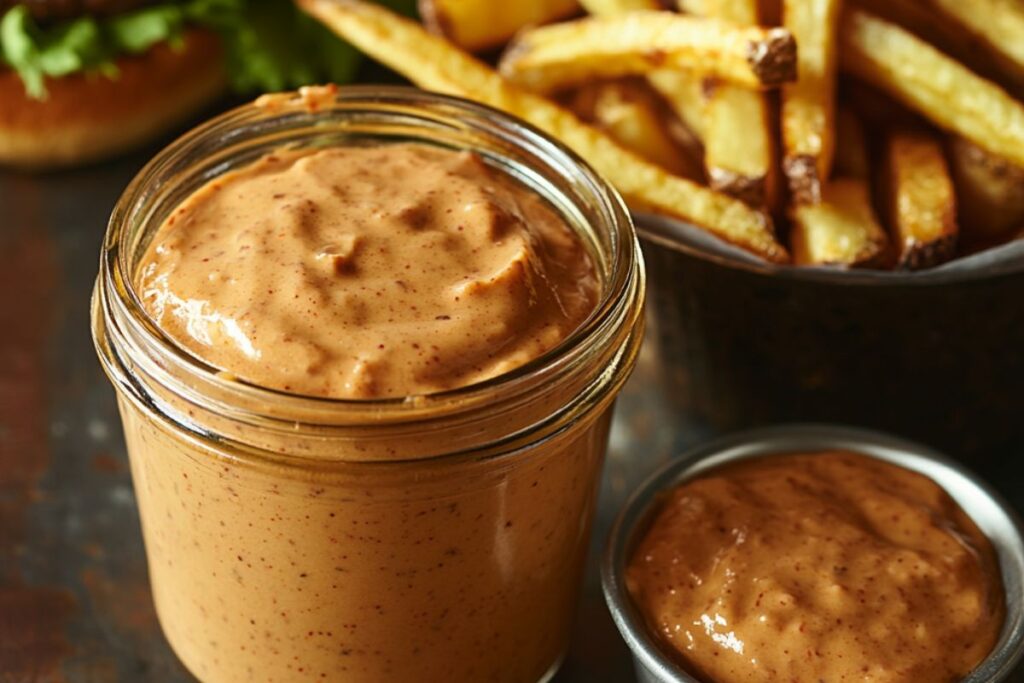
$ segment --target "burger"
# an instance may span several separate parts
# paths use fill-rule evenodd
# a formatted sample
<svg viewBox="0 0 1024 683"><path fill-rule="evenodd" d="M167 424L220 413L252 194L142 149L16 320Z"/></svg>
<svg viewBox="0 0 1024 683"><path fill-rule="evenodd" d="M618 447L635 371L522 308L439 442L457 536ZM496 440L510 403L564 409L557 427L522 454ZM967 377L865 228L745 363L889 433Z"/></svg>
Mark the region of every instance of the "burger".
<svg viewBox="0 0 1024 683"><path fill-rule="evenodd" d="M0 164L33 167L66 166L105 158L141 144L178 126L222 96L228 86L240 93L281 90L324 81L343 83L351 79L357 65L358 53L298 10L290 0L0 0Z"/></svg>

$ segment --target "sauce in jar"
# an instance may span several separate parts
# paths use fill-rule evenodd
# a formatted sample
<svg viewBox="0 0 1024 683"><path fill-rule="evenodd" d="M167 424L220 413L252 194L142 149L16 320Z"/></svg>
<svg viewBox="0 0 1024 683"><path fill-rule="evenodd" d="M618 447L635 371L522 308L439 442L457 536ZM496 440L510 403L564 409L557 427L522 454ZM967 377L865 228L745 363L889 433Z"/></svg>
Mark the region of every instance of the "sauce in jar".
<svg viewBox="0 0 1024 683"><path fill-rule="evenodd" d="M172 213L152 240L138 270L137 287L144 305L159 327L200 358L254 384L304 395L362 399L409 396L460 387L503 374L547 352L575 330L595 307L601 286L585 244L542 197L486 165L478 155L413 144L340 147L269 155L246 167L217 178L193 194Z"/></svg>

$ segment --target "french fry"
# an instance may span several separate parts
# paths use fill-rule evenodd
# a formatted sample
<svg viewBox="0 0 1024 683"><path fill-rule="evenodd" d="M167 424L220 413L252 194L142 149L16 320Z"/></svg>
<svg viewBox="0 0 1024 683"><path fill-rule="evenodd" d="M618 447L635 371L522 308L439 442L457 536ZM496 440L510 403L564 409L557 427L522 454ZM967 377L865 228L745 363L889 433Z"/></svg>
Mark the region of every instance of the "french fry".
<svg viewBox="0 0 1024 683"><path fill-rule="evenodd" d="M907 31L861 10L853 9L846 12L840 29L843 68L883 90L926 117L938 126L958 134L997 156L1001 156L1018 165L1024 165L1024 106L992 82L983 79Z"/></svg>
<svg viewBox="0 0 1024 683"><path fill-rule="evenodd" d="M699 16L707 16L711 15L717 0L677 0L677 8L682 12Z"/></svg>
<svg viewBox="0 0 1024 683"><path fill-rule="evenodd" d="M885 252L887 238L872 209L867 182L859 179L836 179L824 186L820 203L796 205L791 208L791 247L794 263L805 265L863 266L877 262Z"/></svg>
<svg viewBox="0 0 1024 683"><path fill-rule="evenodd" d="M775 165L774 142L771 131L771 113L763 94L722 83L713 89L706 105L705 154L705 167L711 187L742 200L753 206L764 206L772 204L775 184Z"/></svg>
<svg viewBox="0 0 1024 683"><path fill-rule="evenodd" d="M847 107L841 107L838 111L836 119L836 147L833 172L835 176L841 177L866 179L870 172L869 153L863 124L855 113Z"/></svg>
<svg viewBox="0 0 1024 683"><path fill-rule="evenodd" d="M598 82L579 89L572 98L570 109L585 121L593 123L606 132L621 145L674 174L698 181L702 175L697 161L691 158L681 150L667 124L667 117L662 110L664 106L641 82L629 81Z"/></svg>
<svg viewBox="0 0 1024 683"><path fill-rule="evenodd" d="M1024 86L1024 71L1017 68L983 41L974 35L937 7L933 0L845 0L852 4L884 20L900 25L981 76L1005 86L1013 86L1015 96L1020 97L1020 91Z"/></svg>
<svg viewBox="0 0 1024 683"><path fill-rule="evenodd" d="M486 65L443 39L429 34L419 25L376 4L357 0L298 0L299 6L352 45L426 89L471 98L520 117L562 141L588 161L614 185L634 207L665 214L700 226L723 239L772 261L781 262L788 260L787 251L774 239L770 218L737 200L668 173L620 146L600 130L582 123L575 115L552 102L507 82Z"/></svg>
<svg viewBox="0 0 1024 683"><path fill-rule="evenodd" d="M642 74L661 68L688 68L722 80L754 88L773 87L795 78L796 44L788 31L778 28L743 27L717 20L659 11L638 11L624 14L590 17L541 27L520 33L503 55L498 69L507 79L536 92L550 92L596 79Z"/></svg>
<svg viewBox="0 0 1024 683"><path fill-rule="evenodd" d="M1018 0L931 0L931 5L974 38L973 45L981 44L995 59L1000 67L1006 70L1017 84L1024 84L1024 4Z"/></svg>
<svg viewBox="0 0 1024 683"><path fill-rule="evenodd" d="M906 28L943 51L954 55L960 60L962 53L973 50L973 40L964 30L956 30L941 12L937 12L931 5L930 0L848 0L848 3L883 19Z"/></svg>
<svg viewBox="0 0 1024 683"><path fill-rule="evenodd" d="M885 202L897 255L897 267L911 270L931 267L951 258L955 250L958 233L955 198L953 184L941 145L932 135L923 132L899 131L890 135L887 141L885 157L886 197Z"/></svg>
<svg viewBox="0 0 1024 683"><path fill-rule="evenodd" d="M952 137L948 145L950 164L957 194L959 219L964 241L976 244L989 244L1007 236L1015 228L1024 224L1024 169L993 155L960 137Z"/></svg>
<svg viewBox="0 0 1024 683"><path fill-rule="evenodd" d="M636 11L641 10L657 10L662 8L662 4L657 0L580 0L580 3L588 13L596 15L606 15Z"/></svg>
<svg viewBox="0 0 1024 683"><path fill-rule="evenodd" d="M754 206L764 206L773 204L775 185L775 155L771 113L765 96L761 93L726 83L719 83L709 91L706 107L706 126L704 138L706 171L711 187L736 197ZM739 24L755 25L759 23L758 0L715 0L708 3L709 16Z"/></svg>
<svg viewBox="0 0 1024 683"><path fill-rule="evenodd" d="M757 12L752 18L744 18L742 12L748 12L749 0L677 0L677 6L680 11L698 16L735 17L729 20L744 24L752 24L766 26L778 26L781 22L781 0L756 0Z"/></svg>
<svg viewBox="0 0 1024 683"><path fill-rule="evenodd" d="M652 71L647 76L649 84L659 93L682 123L703 143L706 131L707 112L706 107L706 86L703 78L699 73L685 70L665 70Z"/></svg>
<svg viewBox="0 0 1024 683"><path fill-rule="evenodd" d="M716 18L742 25L761 25L759 13L758 0L678 0L678 7L682 11L699 16Z"/></svg>
<svg viewBox="0 0 1024 683"><path fill-rule="evenodd" d="M821 188L830 173L834 147L834 109L837 62L836 35L840 12L840 0L783 0L783 22L798 42L798 81L783 88L781 115L783 154L783 166L794 201L804 203L817 203L821 198Z"/></svg>
<svg viewBox="0 0 1024 683"><path fill-rule="evenodd" d="M675 115L675 120L667 121L669 135L682 150L686 164L685 171L678 174L694 180L703 180L703 173L693 167L695 163L703 165L704 149L702 140L704 99L703 94L703 78L690 72L665 70L648 73L648 83L669 106ZM659 0L585 0L584 6L592 15L607 16L641 10L655 10L662 6Z"/></svg>
<svg viewBox="0 0 1024 683"><path fill-rule="evenodd" d="M576 0L517 0L513 2L495 2L491 0L419 0L419 12L428 28L435 33L448 37L451 41L467 50L476 51L500 46L526 26L543 24L570 16L578 11L579 5Z"/></svg>

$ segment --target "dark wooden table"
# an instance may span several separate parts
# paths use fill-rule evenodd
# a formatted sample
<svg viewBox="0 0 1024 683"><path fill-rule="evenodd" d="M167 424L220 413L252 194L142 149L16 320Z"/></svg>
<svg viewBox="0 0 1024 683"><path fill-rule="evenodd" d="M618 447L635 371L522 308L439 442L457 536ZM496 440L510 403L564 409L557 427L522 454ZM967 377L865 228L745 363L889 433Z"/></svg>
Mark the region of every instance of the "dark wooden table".
<svg viewBox="0 0 1024 683"><path fill-rule="evenodd" d="M70 172L34 176L0 172L0 480L0 683L70 682L182 683L194 680L177 661L160 632L150 600L144 553L114 396L96 360L89 335L89 300L107 216L121 190L149 153L117 162ZM619 402L601 494L585 588L571 651L557 681L564 683L621 683L633 680L631 660L605 609L597 578L597 562L609 525L628 493L659 464L706 435L687 422L686 416L672 415L659 399L657 369L648 351ZM1019 453L1007 453L983 471L1019 509L1024 509L1024 460Z"/></svg>

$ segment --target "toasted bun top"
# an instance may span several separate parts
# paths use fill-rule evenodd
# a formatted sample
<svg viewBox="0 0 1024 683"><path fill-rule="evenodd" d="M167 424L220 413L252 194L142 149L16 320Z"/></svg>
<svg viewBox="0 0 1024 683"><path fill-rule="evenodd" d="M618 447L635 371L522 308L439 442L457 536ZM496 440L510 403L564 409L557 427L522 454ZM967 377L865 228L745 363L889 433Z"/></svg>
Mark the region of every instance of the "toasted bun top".
<svg viewBox="0 0 1024 683"><path fill-rule="evenodd" d="M10 68L0 70L0 163L28 166L60 166L103 158L139 145L179 124L222 92L224 83L223 61L219 39L211 32L191 28L184 35L181 45L158 44L142 55L121 57L117 62L118 74L113 78L96 73L79 73L46 81L47 97L43 101L29 98L19 77Z"/></svg>

